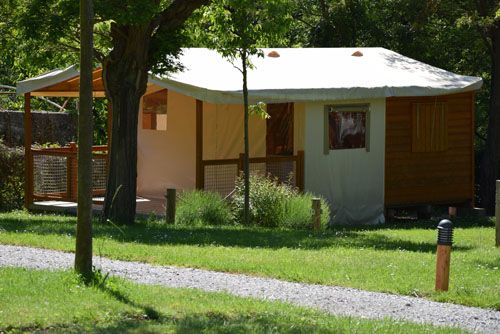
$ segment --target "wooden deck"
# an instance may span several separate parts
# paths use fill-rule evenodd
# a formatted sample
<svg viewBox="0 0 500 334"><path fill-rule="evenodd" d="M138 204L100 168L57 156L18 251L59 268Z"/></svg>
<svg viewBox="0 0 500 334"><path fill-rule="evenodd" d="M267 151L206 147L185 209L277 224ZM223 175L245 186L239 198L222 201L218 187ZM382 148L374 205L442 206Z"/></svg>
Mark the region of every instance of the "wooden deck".
<svg viewBox="0 0 500 334"><path fill-rule="evenodd" d="M77 203L75 202L52 200L48 200L44 201L38 201L33 203L29 208L34 211L49 212L72 214L76 215L77 211ZM136 201L137 205L137 216L143 217L151 215L160 216L165 216L165 206L164 199L153 198L149 198L138 196ZM94 198L93 211L94 215L99 215L102 211L102 202L103 198L101 197Z"/></svg>

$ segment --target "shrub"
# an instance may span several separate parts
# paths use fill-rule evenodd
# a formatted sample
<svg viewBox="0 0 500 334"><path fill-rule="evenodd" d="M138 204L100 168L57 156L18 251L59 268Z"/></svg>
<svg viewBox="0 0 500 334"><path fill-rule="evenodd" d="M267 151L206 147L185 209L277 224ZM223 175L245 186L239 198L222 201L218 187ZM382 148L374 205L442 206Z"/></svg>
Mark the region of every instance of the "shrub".
<svg viewBox="0 0 500 334"><path fill-rule="evenodd" d="M311 204L312 194L300 194L296 188L280 183L275 179L259 175L250 175L250 224L265 227L282 227L300 229L311 228ZM243 178L238 178L236 185L236 190L232 202L235 218L239 222L244 222L244 185ZM323 212L321 218L321 225L324 229L328 225L330 214L329 206L324 199L321 199Z"/></svg>
<svg viewBox="0 0 500 334"><path fill-rule="evenodd" d="M0 139L0 211L11 210L18 209L22 207L24 199L24 153L22 149L16 148L10 148L4 145Z"/></svg>
<svg viewBox="0 0 500 334"><path fill-rule="evenodd" d="M232 217L229 205L219 194L215 193L196 190L182 193L180 196L177 206L176 219L176 224L189 226L208 225L227 225L232 223Z"/></svg>
<svg viewBox="0 0 500 334"><path fill-rule="evenodd" d="M304 194L297 194L289 199L289 204L287 207L287 217L284 222L284 226L288 228L299 229L304 229L311 228L312 207L312 198L317 197L310 193L306 193ZM330 210L328 204L324 198L319 197L321 202L321 228L326 229L329 223L330 217Z"/></svg>

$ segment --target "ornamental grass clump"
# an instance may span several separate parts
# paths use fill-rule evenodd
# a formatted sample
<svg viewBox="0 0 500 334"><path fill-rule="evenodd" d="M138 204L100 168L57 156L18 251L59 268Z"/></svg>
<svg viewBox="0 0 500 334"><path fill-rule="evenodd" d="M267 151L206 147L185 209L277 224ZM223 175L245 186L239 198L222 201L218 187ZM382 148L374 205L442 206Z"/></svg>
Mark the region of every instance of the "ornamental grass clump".
<svg viewBox="0 0 500 334"><path fill-rule="evenodd" d="M218 193L196 190L182 193L179 198L177 205L176 219L175 224L187 226L205 226L230 225L233 221L230 206Z"/></svg>
<svg viewBox="0 0 500 334"><path fill-rule="evenodd" d="M277 179L253 173L250 177L250 224L258 226L275 228L273 227L300 229L306 229L311 228L311 219L312 215L311 206L311 202L313 195L308 193L302 194L295 188L284 183L280 183ZM236 222L241 224L243 221L244 199L244 193L243 178L237 179L235 191L232 200L233 212ZM323 229L327 227L330 217L330 211L328 205L324 199L321 199L322 205L321 225Z"/></svg>

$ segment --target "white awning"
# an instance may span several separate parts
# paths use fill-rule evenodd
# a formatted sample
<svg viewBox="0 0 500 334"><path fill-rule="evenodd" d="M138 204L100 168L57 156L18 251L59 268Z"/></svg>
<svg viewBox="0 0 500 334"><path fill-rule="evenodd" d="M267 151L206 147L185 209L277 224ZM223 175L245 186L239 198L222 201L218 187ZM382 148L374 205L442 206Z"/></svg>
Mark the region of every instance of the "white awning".
<svg viewBox="0 0 500 334"><path fill-rule="evenodd" d="M76 65L73 65L63 69L56 69L38 76L21 81L17 83L16 88L16 93L19 95L41 89L55 84L60 83L79 76L79 72L76 68Z"/></svg>

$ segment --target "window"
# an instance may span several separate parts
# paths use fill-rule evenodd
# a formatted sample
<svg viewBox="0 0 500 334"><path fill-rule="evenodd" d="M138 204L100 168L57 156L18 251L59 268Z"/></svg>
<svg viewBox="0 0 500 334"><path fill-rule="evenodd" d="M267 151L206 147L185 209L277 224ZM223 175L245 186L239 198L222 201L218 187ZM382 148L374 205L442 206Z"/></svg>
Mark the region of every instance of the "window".
<svg viewBox="0 0 500 334"><path fill-rule="evenodd" d="M143 107L142 128L152 130L161 130L165 131L167 126L167 110L168 90L164 89L144 96L143 99Z"/></svg>
<svg viewBox="0 0 500 334"><path fill-rule="evenodd" d="M368 149L367 136L369 125L368 105L353 105L343 106L327 105L325 108L325 152L327 154L331 150L364 148Z"/></svg>
<svg viewBox="0 0 500 334"><path fill-rule="evenodd" d="M446 103L414 103L412 106L413 111L412 118L412 152L437 152L447 150L448 146L447 108Z"/></svg>

